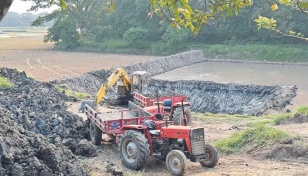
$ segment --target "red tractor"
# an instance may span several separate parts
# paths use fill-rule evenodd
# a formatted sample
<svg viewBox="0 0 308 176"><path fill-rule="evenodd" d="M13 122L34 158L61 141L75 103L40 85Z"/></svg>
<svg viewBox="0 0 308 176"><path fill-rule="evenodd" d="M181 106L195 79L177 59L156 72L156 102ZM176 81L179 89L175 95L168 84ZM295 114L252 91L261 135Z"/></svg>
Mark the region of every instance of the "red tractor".
<svg viewBox="0 0 308 176"><path fill-rule="evenodd" d="M187 159L193 162L199 162L202 166L211 168L216 166L219 158L216 148L209 144L205 144L204 128L185 126L178 126L172 125L173 121L169 121L170 117L166 116L163 116L163 120L159 119L162 115L158 114L154 115L150 114L144 116L144 110L140 109L122 110L118 112L111 112L118 114L122 114L120 118L109 120L106 118L112 113L107 114L107 113L100 114L98 113L88 105L85 105L85 112L90 122L90 136L93 143L97 145L101 143L102 133L114 136L118 144L121 158L124 165L130 169L139 170L145 166L147 158L152 156L165 161L168 169L173 175L183 175L188 168Z"/></svg>

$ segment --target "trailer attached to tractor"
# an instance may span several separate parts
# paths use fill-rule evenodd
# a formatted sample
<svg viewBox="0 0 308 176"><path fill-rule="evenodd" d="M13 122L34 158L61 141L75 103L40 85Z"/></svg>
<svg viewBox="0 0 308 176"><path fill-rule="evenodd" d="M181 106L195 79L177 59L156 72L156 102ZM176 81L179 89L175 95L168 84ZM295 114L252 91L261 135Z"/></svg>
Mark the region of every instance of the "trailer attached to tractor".
<svg viewBox="0 0 308 176"><path fill-rule="evenodd" d="M153 115L149 113L145 115L144 110L142 109L121 110L116 113L121 115L112 119L105 118L109 115L105 113L100 114L93 109L89 105L85 105L85 112L90 122L90 136L93 143L97 145L101 144L102 134L103 133L114 137L116 142L119 146L120 156L124 165L130 169L139 170L145 166L146 161L149 156L153 156L157 158L165 161L168 169L173 175L183 175L186 171L188 167L187 159L193 162L199 162L202 166L211 168L216 166L219 158L216 148L209 144L205 144L204 128L200 128L188 126L181 126L173 125L173 123L168 116L163 116L163 119L157 119L158 115Z"/></svg>

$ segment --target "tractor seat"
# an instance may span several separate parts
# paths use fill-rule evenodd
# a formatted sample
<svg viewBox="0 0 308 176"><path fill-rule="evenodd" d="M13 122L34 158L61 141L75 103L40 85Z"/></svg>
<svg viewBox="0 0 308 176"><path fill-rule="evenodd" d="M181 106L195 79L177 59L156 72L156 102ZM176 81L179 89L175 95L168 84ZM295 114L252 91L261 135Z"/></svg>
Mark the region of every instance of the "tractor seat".
<svg viewBox="0 0 308 176"><path fill-rule="evenodd" d="M151 120L146 120L145 119L144 124L147 128L149 131L154 130L155 130L155 122Z"/></svg>
<svg viewBox="0 0 308 176"><path fill-rule="evenodd" d="M159 136L160 134L160 130L149 130L150 135L152 135Z"/></svg>
<svg viewBox="0 0 308 176"><path fill-rule="evenodd" d="M171 110L172 100L170 99L165 99L163 102L163 106L165 111L170 112Z"/></svg>

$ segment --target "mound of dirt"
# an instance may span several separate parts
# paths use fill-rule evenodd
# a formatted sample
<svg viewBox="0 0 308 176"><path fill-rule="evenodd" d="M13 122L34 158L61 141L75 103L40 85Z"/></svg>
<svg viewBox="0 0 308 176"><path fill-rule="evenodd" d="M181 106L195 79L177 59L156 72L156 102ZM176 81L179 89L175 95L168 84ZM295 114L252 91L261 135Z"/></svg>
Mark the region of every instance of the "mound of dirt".
<svg viewBox="0 0 308 176"><path fill-rule="evenodd" d="M279 160L291 159L295 159L302 158L307 159L308 157L308 148L304 146L293 144L278 144L274 146L259 150L254 152L254 156L262 159L267 158Z"/></svg>
<svg viewBox="0 0 308 176"><path fill-rule="evenodd" d="M24 72L19 72L15 70L4 68L0 68L0 75L8 78L13 84L11 88L0 89L0 158L1 162L0 169L0 175L87 175L86 171L81 166L78 160L73 153L80 141L85 138L88 133L83 121L80 117L71 113L66 111L65 103L66 97L63 93L58 92L51 84L38 82L31 78L28 78Z"/></svg>
<svg viewBox="0 0 308 176"><path fill-rule="evenodd" d="M285 120L283 122L281 122L285 124L290 123L304 123L308 122L308 115L303 114L295 113L293 117L289 117Z"/></svg>

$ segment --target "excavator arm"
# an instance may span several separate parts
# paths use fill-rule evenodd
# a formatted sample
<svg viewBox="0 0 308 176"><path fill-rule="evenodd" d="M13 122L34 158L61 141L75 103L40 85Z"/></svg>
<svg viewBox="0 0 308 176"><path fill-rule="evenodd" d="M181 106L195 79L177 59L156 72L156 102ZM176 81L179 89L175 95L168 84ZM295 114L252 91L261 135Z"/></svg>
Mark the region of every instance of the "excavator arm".
<svg viewBox="0 0 308 176"><path fill-rule="evenodd" d="M105 94L107 90L109 90L121 77L124 86L127 92L130 91L130 87L132 83L132 82L125 70L122 68L118 68L108 77L107 82L102 85L99 90L96 97L96 105L98 105L100 101L101 101Z"/></svg>

